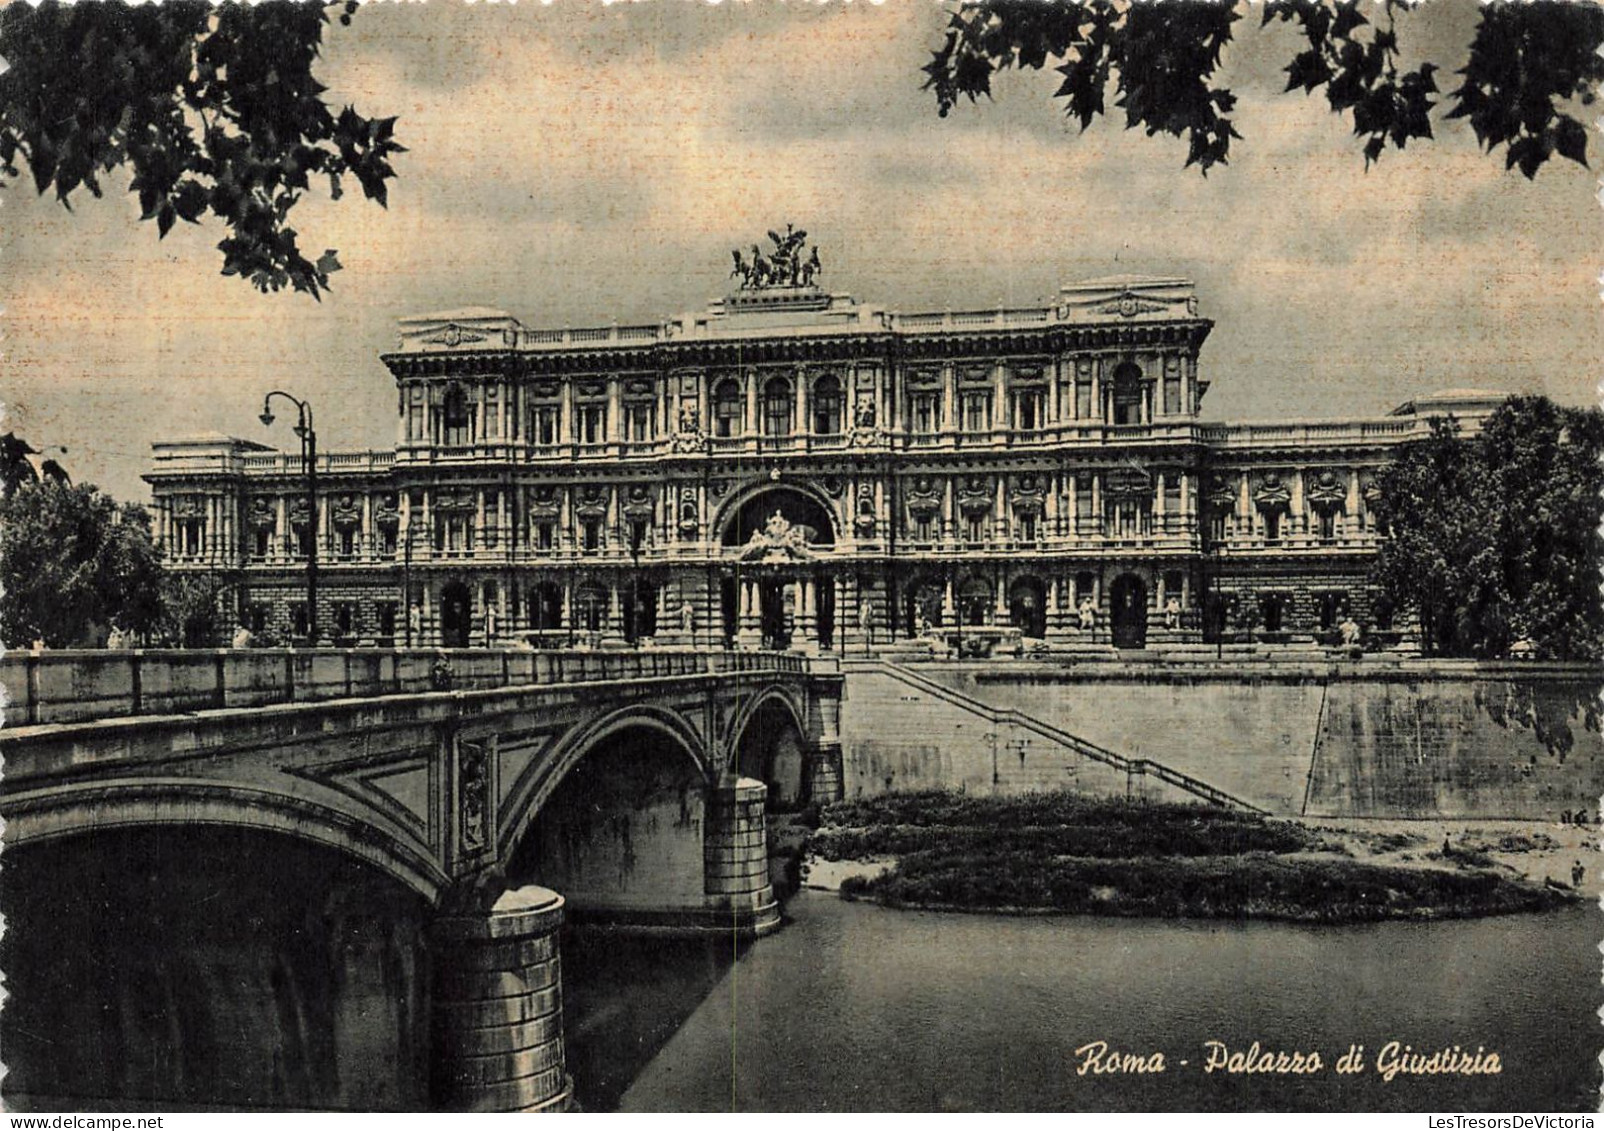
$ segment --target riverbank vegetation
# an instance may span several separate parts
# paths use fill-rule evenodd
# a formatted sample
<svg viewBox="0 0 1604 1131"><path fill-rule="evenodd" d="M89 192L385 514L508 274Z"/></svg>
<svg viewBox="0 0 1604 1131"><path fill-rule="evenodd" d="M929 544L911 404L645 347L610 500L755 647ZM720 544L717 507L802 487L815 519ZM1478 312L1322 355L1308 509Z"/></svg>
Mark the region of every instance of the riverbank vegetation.
<svg viewBox="0 0 1604 1131"><path fill-rule="evenodd" d="M840 803L826 808L809 848L819 861L895 860L876 875L850 875L841 882L841 894L894 907L969 910L1076 913L1179 918L1261 918L1321 922L1474 916L1546 909L1567 900L1566 893L1510 877L1468 855L1420 865L1361 861L1340 833L1247 813L1198 806L1093 798L1061 791L998 799L934 790Z"/></svg>

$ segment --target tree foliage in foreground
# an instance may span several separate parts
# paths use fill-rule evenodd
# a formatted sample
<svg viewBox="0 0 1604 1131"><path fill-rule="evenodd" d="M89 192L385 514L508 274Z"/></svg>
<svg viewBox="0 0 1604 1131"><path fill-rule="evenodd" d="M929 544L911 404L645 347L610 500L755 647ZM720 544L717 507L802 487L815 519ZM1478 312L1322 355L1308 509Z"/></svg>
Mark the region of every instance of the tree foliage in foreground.
<svg viewBox="0 0 1604 1131"><path fill-rule="evenodd" d="M319 185L339 200L346 176L354 177L366 197L385 205L391 156L405 150L393 139L394 118L367 118L348 105L336 115L323 101L326 89L311 74L331 8L320 4L273 0L252 4L182 0L134 6L115 0L66 5L46 0L0 8L0 51L9 66L0 77L0 171L16 179L25 165L39 194L51 189L65 207L80 188L99 198L106 174L126 168L144 220L154 220L162 237L180 220L196 224L209 213L230 230L220 244L224 274L245 277L262 292L290 287L318 297L340 265L332 249L312 260L303 253L289 219L296 202ZM332 5L347 24L356 3Z"/></svg>
<svg viewBox="0 0 1604 1131"><path fill-rule="evenodd" d="M93 486L47 481L24 485L0 501L0 639L12 646L24 646L38 638L53 648L90 644L97 628L117 623L139 634L149 633L160 626L162 572L147 510L135 504L120 504Z"/></svg>
<svg viewBox="0 0 1604 1131"><path fill-rule="evenodd" d="M989 97L994 73L1012 68L1039 70L1049 66L1062 78L1054 94L1083 129L1106 112L1105 97L1111 82L1127 127L1188 138L1188 164L1204 170L1228 160L1231 140L1240 137L1231 120L1236 95L1218 83L1217 68L1243 9L1209 0L1169 0L1163 4L1114 0L976 0L960 4L952 16L943 42L924 69L942 117L962 98ZM1487 3L1458 74L1462 81L1447 97L1448 118L1465 118L1488 152L1505 145L1505 163L1531 179L1554 153L1586 166L1587 127L1563 107L1573 99L1588 107L1604 74L1604 6L1586 0ZM1350 117L1368 166L1387 149L1432 136L1431 113L1440 106L1437 62L1403 69L1395 20L1412 18L1403 0L1385 0L1376 23L1366 17L1359 0L1266 0L1261 7L1263 24L1279 21L1295 28L1303 43L1286 66L1287 90L1323 91L1333 112Z"/></svg>
<svg viewBox="0 0 1604 1131"><path fill-rule="evenodd" d="M1383 593L1418 616L1423 646L1427 654L1490 657L1505 655L1517 640L1530 640L1542 658L1597 659L1604 655L1604 605L1600 598L1601 540L1599 534L1604 508L1604 411L1561 407L1542 397L1517 397L1497 409L1477 436L1464 437L1452 421L1434 421L1430 437L1402 448L1379 478L1378 518L1386 533L1374 576Z"/></svg>

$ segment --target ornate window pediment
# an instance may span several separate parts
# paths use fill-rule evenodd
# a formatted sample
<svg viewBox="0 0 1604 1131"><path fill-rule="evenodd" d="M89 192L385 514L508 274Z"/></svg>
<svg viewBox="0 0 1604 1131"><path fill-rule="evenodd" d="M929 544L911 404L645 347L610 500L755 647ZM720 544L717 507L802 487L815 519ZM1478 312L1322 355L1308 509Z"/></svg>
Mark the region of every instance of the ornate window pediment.
<svg viewBox="0 0 1604 1131"><path fill-rule="evenodd" d="M995 497L991 484L984 476L968 476L963 479L957 488L957 502L960 510L967 515L989 514L993 508Z"/></svg>
<svg viewBox="0 0 1604 1131"><path fill-rule="evenodd" d="M303 497L290 500L287 509L288 521L292 527L304 527L308 525L309 509L306 501Z"/></svg>
<svg viewBox="0 0 1604 1131"><path fill-rule="evenodd" d="M595 484L587 484L578 489L575 505L575 512L583 517L594 518L604 515L607 507L607 492L602 486Z"/></svg>
<svg viewBox="0 0 1604 1131"><path fill-rule="evenodd" d="M536 516L545 518L556 517L560 512L560 503L555 485L541 484L531 488L528 497L529 509Z"/></svg>
<svg viewBox="0 0 1604 1131"><path fill-rule="evenodd" d="M1305 494L1311 506L1320 510L1343 510L1346 504L1347 485L1336 472L1328 469L1320 472L1308 483Z"/></svg>
<svg viewBox="0 0 1604 1131"><path fill-rule="evenodd" d="M331 520L336 529L352 529L360 524L362 513L361 503L350 494L343 494L335 498L331 506Z"/></svg>
<svg viewBox="0 0 1604 1131"><path fill-rule="evenodd" d="M272 499L258 495L251 500L247 520L248 525L254 529L270 529L276 525L276 508Z"/></svg>
<svg viewBox="0 0 1604 1131"><path fill-rule="evenodd" d="M622 508L626 516L632 519L650 519L654 513L655 507L650 488L646 483L630 484L625 493Z"/></svg>
<svg viewBox="0 0 1604 1131"><path fill-rule="evenodd" d="M1210 506L1218 510L1227 511L1234 511L1238 502L1238 491L1236 485L1224 479L1214 478L1210 483L1205 494L1205 499Z"/></svg>
<svg viewBox="0 0 1604 1131"><path fill-rule="evenodd" d="M1111 501L1144 500L1149 499L1153 493L1153 479L1145 470L1134 466L1122 466L1110 470L1105 476L1103 491L1104 498Z"/></svg>
<svg viewBox="0 0 1604 1131"><path fill-rule="evenodd" d="M390 494L380 498L375 508L374 515L376 524L382 529L394 529L399 527L399 510L397 496Z"/></svg>
<svg viewBox="0 0 1604 1131"><path fill-rule="evenodd" d="M940 510L942 499L941 486L932 477L922 475L914 478L907 488L906 495L906 504L910 513L917 517L930 517Z"/></svg>
<svg viewBox="0 0 1604 1131"><path fill-rule="evenodd" d="M1010 493L1010 504L1016 514L1029 516L1042 514L1044 508L1045 496L1045 486L1039 477L1028 473L1015 476Z"/></svg>
<svg viewBox="0 0 1604 1131"><path fill-rule="evenodd" d="M436 492L432 501L433 509L439 512L459 512L476 510L477 504L476 498L471 490L460 488L456 490L441 490Z"/></svg>
<svg viewBox="0 0 1604 1131"><path fill-rule="evenodd" d="M1275 472L1269 472L1262 477L1252 494L1255 505L1261 510L1281 510L1290 508L1291 491Z"/></svg>

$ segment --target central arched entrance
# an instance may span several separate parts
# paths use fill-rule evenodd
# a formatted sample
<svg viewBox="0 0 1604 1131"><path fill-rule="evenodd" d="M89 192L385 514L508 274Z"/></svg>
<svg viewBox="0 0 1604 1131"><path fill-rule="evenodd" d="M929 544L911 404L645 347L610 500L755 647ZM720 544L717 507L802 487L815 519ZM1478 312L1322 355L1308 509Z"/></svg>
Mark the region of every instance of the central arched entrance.
<svg viewBox="0 0 1604 1131"><path fill-rule="evenodd" d="M735 508L725 521L721 537L722 545L730 547L745 546L755 533L761 535L768 530L776 515L792 529L800 528L799 538L805 545L815 547L834 546L834 521L827 507L805 489L787 485L771 485L760 489Z"/></svg>
<svg viewBox="0 0 1604 1131"><path fill-rule="evenodd" d="M446 584L441 591L441 628L442 646L449 648L465 648L469 646L471 627L471 596L467 585L458 580Z"/></svg>
<svg viewBox="0 0 1604 1131"><path fill-rule="evenodd" d="M1115 580L1110 590L1110 621L1113 643L1117 649L1140 649L1145 647L1147 627L1147 590L1144 582L1135 575L1125 574Z"/></svg>

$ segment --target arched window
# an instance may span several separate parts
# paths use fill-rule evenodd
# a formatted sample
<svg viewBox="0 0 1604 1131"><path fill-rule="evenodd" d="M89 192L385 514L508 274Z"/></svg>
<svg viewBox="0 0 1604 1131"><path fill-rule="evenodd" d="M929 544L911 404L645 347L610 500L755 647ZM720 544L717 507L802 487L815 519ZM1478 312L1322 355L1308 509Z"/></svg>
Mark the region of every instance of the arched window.
<svg viewBox="0 0 1604 1131"><path fill-rule="evenodd" d="M771 437L789 436L793 429L794 397L790 381L782 377L774 377L765 384L763 392L763 435Z"/></svg>
<svg viewBox="0 0 1604 1131"><path fill-rule="evenodd" d="M842 392L839 380L834 375L826 375L818 380L813 387L813 432L818 435L835 435L840 433L842 428Z"/></svg>
<svg viewBox="0 0 1604 1131"><path fill-rule="evenodd" d="M741 394L738 384L734 379L726 378L718 383L715 389L713 401L715 436L726 438L738 435L741 430L739 424L741 413Z"/></svg>

